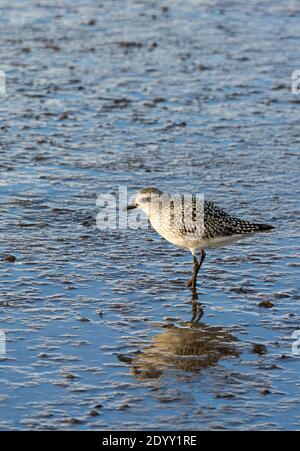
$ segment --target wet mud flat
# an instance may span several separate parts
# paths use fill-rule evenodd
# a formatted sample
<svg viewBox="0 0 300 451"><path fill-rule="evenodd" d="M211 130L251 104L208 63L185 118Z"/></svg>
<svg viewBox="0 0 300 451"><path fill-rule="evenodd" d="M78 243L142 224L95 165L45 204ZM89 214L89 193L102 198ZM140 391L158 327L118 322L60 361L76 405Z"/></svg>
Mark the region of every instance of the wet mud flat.
<svg viewBox="0 0 300 451"><path fill-rule="evenodd" d="M6 72L7 94L0 97L0 327L6 334L6 356L0 356L0 429L76 429L129 430L216 429L300 429L299 356L292 353L293 335L299 328L299 97L291 92L291 75L298 60L300 7L296 1L285 3L249 1L247 5L229 2L191 1L158 2L120 1L22 1L13 3L3 0L0 17L0 69ZM167 243L150 230L98 230L96 198L102 193L117 193L120 185L127 185L130 194L144 186L156 186L168 192L205 192L205 197L238 216L276 225L276 231L221 249L209 251L199 278L198 295L206 310L200 323L192 323L191 292L183 285L191 270L191 256Z"/></svg>

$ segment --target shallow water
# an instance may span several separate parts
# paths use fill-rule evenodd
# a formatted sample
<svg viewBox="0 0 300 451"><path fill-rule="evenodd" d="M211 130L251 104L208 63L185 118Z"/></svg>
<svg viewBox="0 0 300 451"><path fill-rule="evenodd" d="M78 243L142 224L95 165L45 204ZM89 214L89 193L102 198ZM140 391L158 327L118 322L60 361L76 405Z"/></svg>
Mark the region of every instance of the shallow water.
<svg viewBox="0 0 300 451"><path fill-rule="evenodd" d="M7 355L1 359L0 429L166 429L300 429L299 385L299 356L292 355L292 334L299 328L299 130L299 98L291 92L291 76L299 55L299 31L300 9L298 1L241 2L176 0L166 9L167 2L115 1L2 1L0 19L0 69L6 71L8 95L0 97L1 142L0 304L1 326L7 337ZM191 256L167 243L150 230L100 231L96 226L96 197L102 193L117 193L119 185L127 185L131 194L143 186L154 185L166 191L205 192L205 196L236 215L276 225L276 231L221 249L209 251L199 279L199 299L206 308L201 323L191 323L191 292L183 285L191 270ZM258 307L263 301L271 301L273 308ZM15 255L16 262L5 261L6 255Z"/></svg>

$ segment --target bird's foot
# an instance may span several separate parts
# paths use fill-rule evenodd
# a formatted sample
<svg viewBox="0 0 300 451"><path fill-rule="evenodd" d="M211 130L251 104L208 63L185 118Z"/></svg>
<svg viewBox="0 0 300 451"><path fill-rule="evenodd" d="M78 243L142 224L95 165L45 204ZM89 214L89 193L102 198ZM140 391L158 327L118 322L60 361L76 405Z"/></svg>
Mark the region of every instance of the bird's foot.
<svg viewBox="0 0 300 451"><path fill-rule="evenodd" d="M193 283L193 278L189 279L188 281L186 281L185 285L188 287L192 287Z"/></svg>

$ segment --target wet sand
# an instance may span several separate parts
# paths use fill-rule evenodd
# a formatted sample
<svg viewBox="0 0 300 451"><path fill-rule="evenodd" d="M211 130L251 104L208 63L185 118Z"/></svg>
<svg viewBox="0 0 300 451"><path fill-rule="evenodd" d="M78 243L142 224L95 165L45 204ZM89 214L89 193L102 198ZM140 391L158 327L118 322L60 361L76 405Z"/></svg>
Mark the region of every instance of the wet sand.
<svg viewBox="0 0 300 451"><path fill-rule="evenodd" d="M300 7L295 0L285 4L276 1L239 3L226 1L175 1L167 8L167 2L111 1L3 1L0 18L0 69L7 73L7 96L0 96L0 213L0 328L7 332L7 355L0 359L0 429L168 430L231 429L300 429L299 357L292 355L292 333L299 328L299 97L291 93L291 73L298 68ZM119 185L128 185L130 194L149 184L167 191L200 192L233 214L277 226L275 232L209 252L199 278L199 299L206 308L200 324L191 324L191 292L183 285L191 270L191 256L167 243L150 230L102 231L96 228L96 197L102 193L117 193Z"/></svg>

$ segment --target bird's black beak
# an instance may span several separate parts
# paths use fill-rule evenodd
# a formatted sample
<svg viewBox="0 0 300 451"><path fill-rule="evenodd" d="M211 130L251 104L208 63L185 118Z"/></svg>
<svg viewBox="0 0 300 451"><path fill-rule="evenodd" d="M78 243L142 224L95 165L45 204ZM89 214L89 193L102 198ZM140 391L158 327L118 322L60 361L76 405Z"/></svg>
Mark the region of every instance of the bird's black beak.
<svg viewBox="0 0 300 451"><path fill-rule="evenodd" d="M137 208L136 205L128 205L126 209L127 211Z"/></svg>

